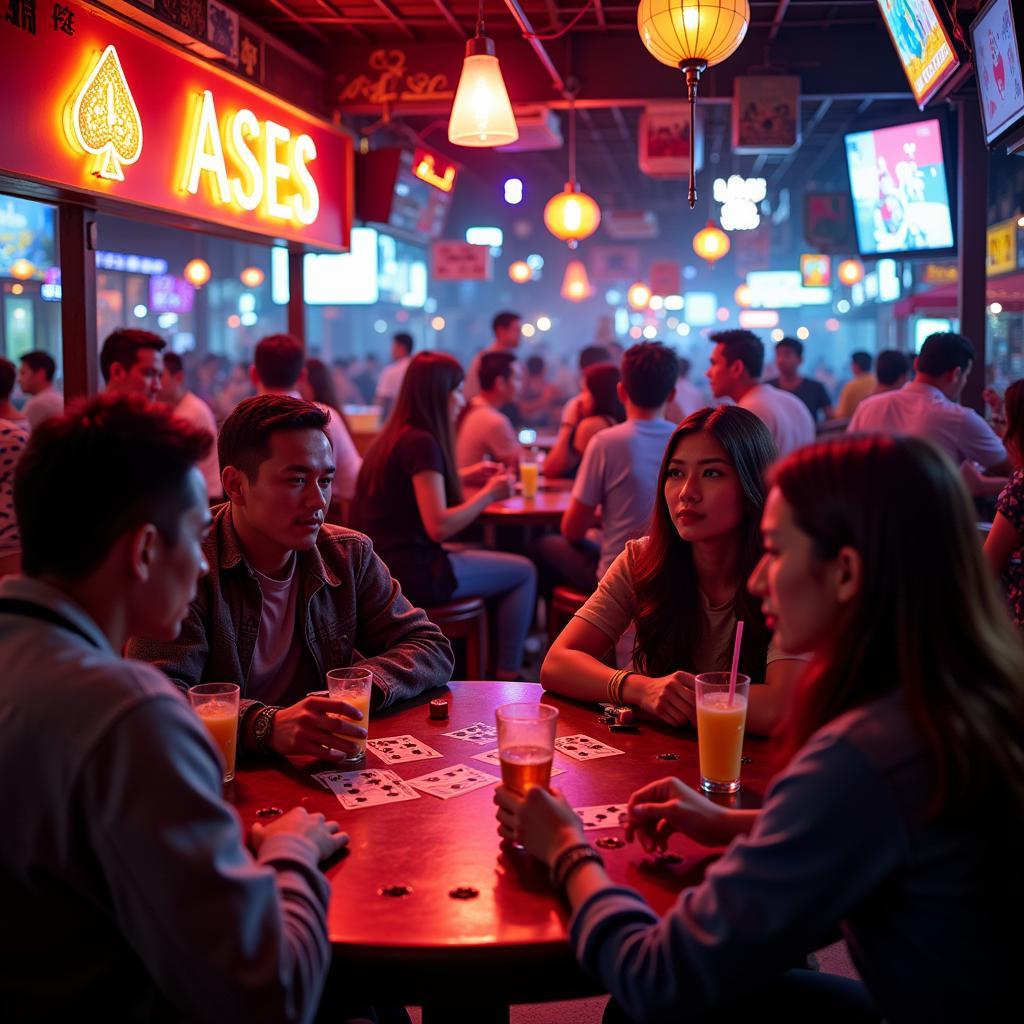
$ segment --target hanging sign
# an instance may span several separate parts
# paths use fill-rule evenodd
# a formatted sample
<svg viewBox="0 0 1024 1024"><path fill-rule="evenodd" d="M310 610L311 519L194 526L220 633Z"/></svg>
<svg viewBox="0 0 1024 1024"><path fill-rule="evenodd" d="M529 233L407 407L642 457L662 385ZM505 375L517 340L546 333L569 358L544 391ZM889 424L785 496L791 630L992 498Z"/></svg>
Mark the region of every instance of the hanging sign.
<svg viewBox="0 0 1024 1024"><path fill-rule="evenodd" d="M347 249L352 207L352 146L350 138L329 124L216 67L166 45L91 6L71 1L65 7L75 31L71 35L47 19L30 32L7 20L0 20L0 92L9 99L4 105L5 139L0 154L0 172L127 204L147 207L237 230L332 249Z"/></svg>
<svg viewBox="0 0 1024 1024"><path fill-rule="evenodd" d="M638 134L638 158L640 169L647 175L657 178L682 178L688 176L691 141L690 113L687 104L660 104L647 107L641 115ZM700 170L703 163L703 135L698 117L695 130L696 146L694 157L696 171Z"/></svg>
<svg viewBox="0 0 1024 1024"><path fill-rule="evenodd" d="M796 76L737 76L734 81L734 94L732 112L732 148L736 154L749 154L791 152L800 145L800 78Z"/></svg>
<svg viewBox="0 0 1024 1024"><path fill-rule="evenodd" d="M991 226L987 230L987 248L986 270L987 276L993 276L1017 270L1017 219L1014 218Z"/></svg>
<svg viewBox="0 0 1024 1024"><path fill-rule="evenodd" d="M434 280L490 280L492 267L490 247L486 245L475 245L464 242L446 240L435 242L432 247L432 263L431 272Z"/></svg>

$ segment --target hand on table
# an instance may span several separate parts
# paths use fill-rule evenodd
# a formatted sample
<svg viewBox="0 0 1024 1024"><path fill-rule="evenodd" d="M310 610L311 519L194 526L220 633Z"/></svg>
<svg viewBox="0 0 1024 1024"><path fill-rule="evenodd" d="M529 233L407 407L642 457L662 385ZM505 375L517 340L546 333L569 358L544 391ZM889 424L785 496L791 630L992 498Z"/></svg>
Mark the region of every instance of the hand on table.
<svg viewBox="0 0 1024 1024"><path fill-rule="evenodd" d="M311 840L317 847L319 860L324 861L348 844L349 836L341 830L338 821L326 819L322 813L311 814L301 807L297 806L278 818L268 823L257 822L252 826L251 840L254 851L258 853L264 841L269 837L276 834L295 834Z"/></svg>
<svg viewBox="0 0 1024 1024"><path fill-rule="evenodd" d="M582 822L559 791L550 791L538 786L531 787L525 797L503 785L496 788L494 801L498 808L496 816L499 823L498 833L503 839L522 843L529 853L550 867L562 850L584 841Z"/></svg>
<svg viewBox="0 0 1024 1024"><path fill-rule="evenodd" d="M489 461L482 461L464 468L460 473L461 478L463 483L471 487L479 487L487 484L495 475L505 472L502 464Z"/></svg>
<svg viewBox="0 0 1024 1024"><path fill-rule="evenodd" d="M664 851L671 833L680 832L707 846L722 845L730 841L734 833L727 829L725 822L729 810L709 800L672 776L650 784L633 793L629 800L626 836L629 841L636 839L646 852Z"/></svg>
<svg viewBox="0 0 1024 1024"><path fill-rule="evenodd" d="M660 677L647 677L634 672L627 678L624 690L624 696L628 703L638 706L640 710L673 726L680 726L690 722L696 723L694 676L688 672L679 671Z"/></svg>
<svg viewBox="0 0 1024 1024"><path fill-rule="evenodd" d="M499 471L489 481L484 488L489 497L489 502L504 500L510 497L514 492L515 481L513 476L505 471L503 466L498 465Z"/></svg>
<svg viewBox="0 0 1024 1024"><path fill-rule="evenodd" d="M352 719L362 719L362 712L340 699L321 696L309 696L289 707L283 708L276 714L268 744L269 748L280 754L311 756L327 760L341 760L357 751L355 740L366 737L366 729L352 721L347 721L333 716L343 715Z"/></svg>

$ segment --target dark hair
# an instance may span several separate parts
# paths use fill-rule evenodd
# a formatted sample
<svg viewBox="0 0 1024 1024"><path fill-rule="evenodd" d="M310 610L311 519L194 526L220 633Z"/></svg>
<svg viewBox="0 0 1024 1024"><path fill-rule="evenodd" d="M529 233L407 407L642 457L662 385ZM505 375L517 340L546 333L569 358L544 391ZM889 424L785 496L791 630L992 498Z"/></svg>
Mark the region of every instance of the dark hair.
<svg viewBox="0 0 1024 1024"><path fill-rule="evenodd" d="M213 444L213 435L173 415L170 406L148 401L140 395L101 395L72 402L65 415L49 419L33 431L15 469L14 501L21 538L23 571L30 576L49 574L68 580L80 579L96 569L122 534L153 522L165 544L177 544L181 516L196 500L188 482L189 470L208 454ZM76 502L73 514L69 514L67 495L89 496Z"/></svg>
<svg viewBox="0 0 1024 1024"><path fill-rule="evenodd" d="M24 354L20 358L20 362L28 366L33 372L44 371L47 381L53 381L56 370L56 364L52 356L45 352L40 350L34 350Z"/></svg>
<svg viewBox="0 0 1024 1024"><path fill-rule="evenodd" d="M106 337L103 343L100 355L100 367L105 382L109 382L114 364L119 364L128 372L138 360L140 349L151 349L160 353L165 347L167 343L156 334L145 330L132 328L119 328Z"/></svg>
<svg viewBox="0 0 1024 1024"><path fill-rule="evenodd" d="M512 373L512 367L517 358L513 353L505 351L497 352L486 351L482 354L479 365L478 375L481 391L489 391L499 378L508 379Z"/></svg>
<svg viewBox="0 0 1024 1024"><path fill-rule="evenodd" d="M612 355L606 347L598 345L590 345L584 347L580 352L578 358L578 366L581 371L585 370L589 366L612 361Z"/></svg>
<svg viewBox="0 0 1024 1024"><path fill-rule="evenodd" d="M878 354L876 365L876 377L879 383L886 386L891 386L902 376L907 375L910 367L908 359L904 353L894 350L885 350Z"/></svg>
<svg viewBox="0 0 1024 1024"><path fill-rule="evenodd" d="M0 357L0 401L7 400L12 392L17 376L17 369L14 363L7 359Z"/></svg>
<svg viewBox="0 0 1024 1024"><path fill-rule="evenodd" d="M736 618L745 622L746 628L740 662L742 671L755 680L764 680L769 633L758 603L749 593L744 584L763 554L760 519L766 495L765 472L778 453L766 425L756 415L737 405L701 409L687 417L670 437L660 468L648 541L641 546L634 578L637 605L634 662L641 673L657 676L681 669L696 669L693 659L699 643L701 615L697 579L691 544L680 539L664 496L670 462L682 438L706 430L725 451L737 473L744 497L745 510L737 541L739 552L733 608Z"/></svg>
<svg viewBox="0 0 1024 1024"><path fill-rule="evenodd" d="M366 453L359 475L356 490L357 495L373 496L383 490L386 470L399 439L410 429L420 429L432 435L440 447L443 456L446 499L449 506L461 503L463 491L454 456L454 446L449 397L464 379L464 371L456 359L444 353L425 351L414 356L407 369L391 412L383 428Z"/></svg>
<svg viewBox="0 0 1024 1024"><path fill-rule="evenodd" d="M496 314L492 320L492 333L496 334L499 329L504 329L510 327L515 321L521 321L522 317L517 313L505 310Z"/></svg>
<svg viewBox="0 0 1024 1024"><path fill-rule="evenodd" d="M935 446L921 438L855 435L805 447L786 458L775 470L773 481L790 507L800 529L812 539L816 559L833 560L844 546L858 551L862 565L862 586L852 605L830 634L828 658L816 658L801 681L793 703L788 748L799 746L817 729L845 712L897 691L928 750L933 787L930 811L934 815L954 805L1000 808L989 818L1019 822L1024 814L1024 652L978 541L974 511L956 467Z"/></svg>
<svg viewBox="0 0 1024 1024"><path fill-rule="evenodd" d="M791 350L801 360L804 355L804 344L799 340L789 336L784 336L775 346L777 351L781 348L785 348Z"/></svg>
<svg viewBox="0 0 1024 1024"><path fill-rule="evenodd" d="M938 377L954 369L959 368L964 371L975 359L975 349L969 340L960 334L949 332L938 332L927 337L917 357L917 368L919 372L932 377Z"/></svg>
<svg viewBox="0 0 1024 1024"><path fill-rule="evenodd" d="M724 355L728 364L738 361L742 362L747 373L755 379L759 378L763 370L764 360L764 346L760 339L750 331L737 329L710 333L711 343L724 345Z"/></svg>
<svg viewBox="0 0 1024 1024"><path fill-rule="evenodd" d="M341 413L341 409L332 373L329 367L320 359L314 357L306 360L307 379L315 402L328 406Z"/></svg>
<svg viewBox="0 0 1024 1024"><path fill-rule="evenodd" d="M1016 460L1024 460L1024 379L1019 379L1008 386L1004 395L1004 408L1006 423L1006 427L1004 435L1004 444L1014 446Z"/></svg>
<svg viewBox="0 0 1024 1024"><path fill-rule="evenodd" d="M612 363L602 363L588 367L584 372L584 386L594 399L593 415L611 418L620 424L625 418L625 410L617 394L617 386L621 378L619 368Z"/></svg>
<svg viewBox="0 0 1024 1024"><path fill-rule="evenodd" d="M533 354L528 357L525 362L526 368L529 375L534 376L544 373L546 366L545 361L541 355Z"/></svg>
<svg viewBox="0 0 1024 1024"><path fill-rule="evenodd" d="M678 364L679 362L678 377L681 378L687 378L692 366L691 361L687 358L683 357L679 357Z"/></svg>
<svg viewBox="0 0 1024 1024"><path fill-rule="evenodd" d="M261 395L242 400L221 426L218 441L218 454L221 467L233 466L246 474L251 482L257 478L260 464L269 457L271 435L278 432L314 429L325 432L330 418L325 411L315 404L288 395Z"/></svg>
<svg viewBox="0 0 1024 1024"><path fill-rule="evenodd" d="M263 338L255 347L253 362L260 382L267 388L284 389L293 389L301 374L305 361L305 350L302 342L291 334L275 334Z"/></svg>
<svg viewBox="0 0 1024 1024"><path fill-rule="evenodd" d="M628 397L633 404L643 409L653 409L665 403L676 385L679 374L678 356L672 350L660 342L642 342L631 347L624 352L621 362L622 383Z"/></svg>
<svg viewBox="0 0 1024 1024"><path fill-rule="evenodd" d="M862 351L856 351L851 354L851 362L860 370L866 373L871 371L873 362L872 357L868 352Z"/></svg>
<svg viewBox="0 0 1024 1024"><path fill-rule="evenodd" d="M184 363L181 355L169 349L164 355L164 368L174 375L184 372Z"/></svg>
<svg viewBox="0 0 1024 1024"><path fill-rule="evenodd" d="M400 332L393 335L393 342L403 348L407 355L411 353L414 347L414 340L410 333Z"/></svg>

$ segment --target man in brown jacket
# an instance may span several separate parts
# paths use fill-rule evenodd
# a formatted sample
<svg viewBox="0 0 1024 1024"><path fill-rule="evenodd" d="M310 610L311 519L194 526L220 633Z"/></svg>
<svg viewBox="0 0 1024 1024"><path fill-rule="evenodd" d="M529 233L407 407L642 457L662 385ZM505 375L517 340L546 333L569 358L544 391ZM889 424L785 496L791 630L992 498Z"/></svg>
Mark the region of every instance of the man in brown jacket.
<svg viewBox="0 0 1024 1024"><path fill-rule="evenodd" d="M337 701L311 694L324 689L327 670L357 664L374 672L373 707L382 708L448 682L454 664L449 643L423 611L411 606L364 534L324 524L335 464L325 429L328 416L316 405L284 395L265 395L243 401L222 425L218 448L227 503L215 509L212 528L202 547L210 567L175 642L130 641L127 655L154 663L183 689L204 681L235 681L242 690L240 741L248 749L339 760L353 752L352 739L364 734L360 726L337 718Z"/></svg>

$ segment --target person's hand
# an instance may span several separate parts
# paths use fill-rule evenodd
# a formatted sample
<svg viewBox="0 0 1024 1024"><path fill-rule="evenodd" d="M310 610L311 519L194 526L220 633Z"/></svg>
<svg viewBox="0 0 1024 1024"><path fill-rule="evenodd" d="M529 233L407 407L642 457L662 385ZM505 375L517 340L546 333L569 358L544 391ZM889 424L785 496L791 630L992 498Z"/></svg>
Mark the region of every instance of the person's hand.
<svg viewBox="0 0 1024 1024"><path fill-rule="evenodd" d="M342 830L337 821L326 819L323 813L311 814L301 807L297 806L278 818L267 823L257 822L252 826L251 841L254 850L257 854L265 840L275 834L296 834L311 840L317 847L319 861L325 860L347 845L349 838Z"/></svg>
<svg viewBox="0 0 1024 1024"><path fill-rule="evenodd" d="M624 689L624 698L645 713L662 720L673 726L681 726L689 722L696 723L694 675L679 671L660 677L650 677L632 673L627 678Z"/></svg>
<svg viewBox="0 0 1024 1024"><path fill-rule="evenodd" d="M322 696L309 696L289 707L283 708L276 714L268 744L270 749L280 754L311 756L328 760L342 760L357 752L355 740L365 738L367 730L354 722L334 717L341 715L353 719L362 719L362 712L343 700Z"/></svg>
<svg viewBox="0 0 1024 1024"><path fill-rule="evenodd" d="M582 822L559 791L549 791L539 786L530 787L525 797L503 785L496 788L494 801L497 806L498 833L505 840L521 843L529 853L550 867L562 851L583 841L583 829Z"/></svg>
<svg viewBox="0 0 1024 1024"><path fill-rule="evenodd" d="M626 837L628 841L637 840L646 852L665 851L670 834L681 831L703 845L712 846L723 845L733 838L723 824L728 811L685 785L676 778L669 777L648 785L631 794L627 810Z"/></svg>
<svg viewBox="0 0 1024 1024"><path fill-rule="evenodd" d="M514 492L514 478L499 465L499 472L486 484L485 489L490 502L504 500L510 497Z"/></svg>
<svg viewBox="0 0 1024 1024"><path fill-rule="evenodd" d="M985 490L985 479L978 469L975 464L969 461L964 461L960 466L960 472L969 493L973 496L978 496L983 494Z"/></svg>
<svg viewBox="0 0 1024 1024"><path fill-rule="evenodd" d="M1003 399L997 390L991 387L986 387L982 393L983 400L996 416L1003 412Z"/></svg>
<svg viewBox="0 0 1024 1024"><path fill-rule="evenodd" d="M481 461L467 467L461 471L462 482L471 487L479 487L487 484L495 474L503 472L503 468L501 464L488 461Z"/></svg>

